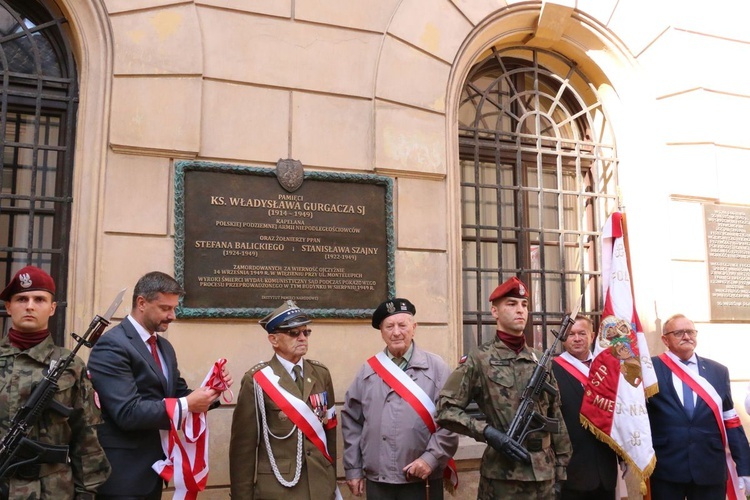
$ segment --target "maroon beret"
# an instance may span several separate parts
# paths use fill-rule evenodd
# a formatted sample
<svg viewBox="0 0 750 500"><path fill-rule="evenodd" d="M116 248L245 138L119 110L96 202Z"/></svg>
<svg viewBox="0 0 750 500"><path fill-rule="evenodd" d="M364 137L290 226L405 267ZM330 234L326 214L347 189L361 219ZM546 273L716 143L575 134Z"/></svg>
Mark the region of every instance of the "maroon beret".
<svg viewBox="0 0 750 500"><path fill-rule="evenodd" d="M512 297L526 299L530 298L527 286L522 281L516 277L512 277L497 287L490 296L489 301L491 303L498 299L505 297Z"/></svg>
<svg viewBox="0 0 750 500"><path fill-rule="evenodd" d="M51 276L43 270L34 266L26 266L18 271L10 282L0 294L0 300L9 301L14 294L25 292L43 290L55 295L55 283Z"/></svg>

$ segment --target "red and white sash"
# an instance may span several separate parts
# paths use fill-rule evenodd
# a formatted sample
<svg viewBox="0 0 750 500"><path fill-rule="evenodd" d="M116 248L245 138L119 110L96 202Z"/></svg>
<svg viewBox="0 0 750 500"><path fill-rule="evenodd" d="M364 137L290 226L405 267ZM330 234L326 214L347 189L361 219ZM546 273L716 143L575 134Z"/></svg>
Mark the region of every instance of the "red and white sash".
<svg viewBox="0 0 750 500"><path fill-rule="evenodd" d="M665 364L681 381L685 383L708 405L715 417L723 442L728 473L727 486L727 497L731 500L736 500L744 498L744 494L738 489L740 484L735 465L729 449L726 428L732 428L741 426L739 417L734 410L723 412L721 399L715 388L703 377L687 369L683 363L679 362L678 358L670 352L665 352L658 356Z"/></svg>
<svg viewBox="0 0 750 500"><path fill-rule="evenodd" d="M199 492L205 489L209 469L208 462L208 442L209 433L206 421L206 413L197 413L189 412L183 417L178 398L166 398L165 403L170 422L170 431L160 430L162 446L166 459L155 462L152 467L165 481L174 481L175 490L173 498L177 500L195 500ZM222 376L222 371L227 359L221 358L214 364L200 387L209 387L222 392L229 390ZM224 397L226 402L231 402L232 396L231 390L229 398ZM180 428L184 432L180 436Z"/></svg>
<svg viewBox="0 0 750 500"><path fill-rule="evenodd" d="M254 379L271 399L321 452L329 462L334 463L327 449L327 441L324 428L320 421L311 408L302 400L287 391L279 385L279 378L269 365L253 374Z"/></svg>
<svg viewBox="0 0 750 500"><path fill-rule="evenodd" d="M367 362L386 384L390 387L414 409L430 431L433 434L438 428L433 416L435 412L435 405L428 395L400 368L382 351L367 360ZM458 476L455 462L452 457L448 463L443 475L450 481L454 488L458 489Z"/></svg>
<svg viewBox="0 0 750 500"><path fill-rule="evenodd" d="M567 351L552 359L567 372L574 377L585 387L588 383L589 369L586 365L576 358L570 355Z"/></svg>

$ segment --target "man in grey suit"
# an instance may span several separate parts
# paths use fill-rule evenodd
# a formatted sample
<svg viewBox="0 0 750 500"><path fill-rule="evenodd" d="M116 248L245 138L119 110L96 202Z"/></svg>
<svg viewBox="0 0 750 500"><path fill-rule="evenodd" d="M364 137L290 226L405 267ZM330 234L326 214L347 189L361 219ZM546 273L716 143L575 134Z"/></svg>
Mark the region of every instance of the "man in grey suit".
<svg viewBox="0 0 750 500"><path fill-rule="evenodd" d="M97 392L105 422L98 427L100 441L112 466L112 473L106 483L99 488L97 498L125 500L155 500L161 498L162 480L151 467L153 463L164 458L159 430L170 430L170 422L164 398L179 398L179 406L182 412L204 413L219 397L219 391L207 388L191 391L180 374L174 349L169 341L156 334L166 330L175 317L175 310L184 291L172 277L160 272L150 272L142 277L135 286L130 314L118 325L103 335L91 351L88 366L93 385ZM231 386L231 376L224 371L225 380Z"/></svg>

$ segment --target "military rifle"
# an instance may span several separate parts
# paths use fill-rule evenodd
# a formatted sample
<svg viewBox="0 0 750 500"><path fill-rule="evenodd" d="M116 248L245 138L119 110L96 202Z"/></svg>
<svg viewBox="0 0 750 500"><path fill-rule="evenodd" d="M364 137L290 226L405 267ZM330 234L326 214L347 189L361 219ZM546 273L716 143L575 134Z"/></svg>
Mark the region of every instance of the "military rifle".
<svg viewBox="0 0 750 500"><path fill-rule="evenodd" d="M572 313L564 317L559 332L552 330L555 335L555 339L552 344L544 353L541 360L537 364L527 386L524 391L518 408L510 425L507 435L521 445L529 433L540 431L555 433L559 431L560 419L550 418L538 412L536 407L542 396L546 392L555 397L558 392L555 387L550 384L550 369L547 365L553 355L559 341L565 341L579 311L582 298L580 296L578 302Z"/></svg>
<svg viewBox="0 0 750 500"><path fill-rule="evenodd" d="M53 398L58 389L58 381L75 358L78 351L83 345L90 348L98 341L123 299L126 288L119 292L104 316L95 316L83 336L70 333L77 343L69 355L52 363L43 378L34 388L26 402L15 414L10 424L9 431L0 442L0 479L10 477L19 467L44 463L64 463L68 461L68 445L53 445L36 442L26 437L46 409L50 408L65 416L69 416L74 409L65 406Z"/></svg>

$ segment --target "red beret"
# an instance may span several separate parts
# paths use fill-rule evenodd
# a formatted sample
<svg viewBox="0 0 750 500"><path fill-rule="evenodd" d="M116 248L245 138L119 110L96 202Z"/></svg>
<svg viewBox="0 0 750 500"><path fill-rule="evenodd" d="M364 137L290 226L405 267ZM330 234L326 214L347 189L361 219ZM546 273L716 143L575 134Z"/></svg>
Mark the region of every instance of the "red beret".
<svg viewBox="0 0 750 500"><path fill-rule="evenodd" d="M51 276L43 270L34 266L26 266L17 272L11 281L0 294L0 300L9 301L14 294L25 292L43 290L55 295L55 283Z"/></svg>
<svg viewBox="0 0 750 500"><path fill-rule="evenodd" d="M490 296L489 301L491 303L498 299L505 297L512 297L526 299L530 298L527 286L520 280L516 277L512 277L497 287Z"/></svg>

